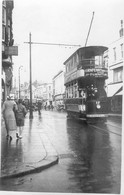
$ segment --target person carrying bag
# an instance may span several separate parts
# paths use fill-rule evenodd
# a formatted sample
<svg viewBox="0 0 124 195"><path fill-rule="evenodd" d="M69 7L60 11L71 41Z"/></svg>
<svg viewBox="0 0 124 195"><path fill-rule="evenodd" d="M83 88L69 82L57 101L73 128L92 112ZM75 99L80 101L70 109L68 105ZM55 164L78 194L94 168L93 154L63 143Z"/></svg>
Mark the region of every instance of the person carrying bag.
<svg viewBox="0 0 124 195"><path fill-rule="evenodd" d="M23 103L22 100L23 99L19 99L18 101L17 110L15 113L16 118L17 130L16 135L17 139L21 139L22 138L22 134L24 125L25 114L26 116L27 112L25 106L21 103Z"/></svg>
<svg viewBox="0 0 124 195"><path fill-rule="evenodd" d="M5 125L7 134L6 138L11 141L12 140L11 131L17 130L15 115L14 116L13 108L16 112L17 108L17 106L15 101L13 100L12 99L10 96L7 96L7 99L3 104L2 108L3 118L5 122Z"/></svg>

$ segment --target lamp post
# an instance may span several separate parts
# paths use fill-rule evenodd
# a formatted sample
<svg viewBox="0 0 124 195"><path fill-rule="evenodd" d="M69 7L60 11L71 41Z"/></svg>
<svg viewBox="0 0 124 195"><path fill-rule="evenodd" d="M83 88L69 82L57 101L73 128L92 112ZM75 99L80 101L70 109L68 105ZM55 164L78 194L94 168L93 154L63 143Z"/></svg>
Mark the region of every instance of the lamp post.
<svg viewBox="0 0 124 195"><path fill-rule="evenodd" d="M30 50L29 54L30 68L29 67L30 71L30 111L29 118L32 119L33 119L33 115L32 104L32 72L31 59L31 32L29 35L29 52Z"/></svg>
<svg viewBox="0 0 124 195"><path fill-rule="evenodd" d="M24 66L20 66L19 69L19 100L20 98L20 69Z"/></svg>

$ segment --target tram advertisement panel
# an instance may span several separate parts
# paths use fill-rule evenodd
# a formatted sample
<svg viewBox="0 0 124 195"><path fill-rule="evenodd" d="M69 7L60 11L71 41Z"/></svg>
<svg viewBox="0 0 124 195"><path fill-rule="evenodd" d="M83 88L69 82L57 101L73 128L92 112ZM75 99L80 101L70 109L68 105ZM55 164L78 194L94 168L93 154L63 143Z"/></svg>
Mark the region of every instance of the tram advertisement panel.
<svg viewBox="0 0 124 195"><path fill-rule="evenodd" d="M108 73L106 69L94 68L96 69L86 69L85 72L85 76L89 76L102 77L108 77Z"/></svg>

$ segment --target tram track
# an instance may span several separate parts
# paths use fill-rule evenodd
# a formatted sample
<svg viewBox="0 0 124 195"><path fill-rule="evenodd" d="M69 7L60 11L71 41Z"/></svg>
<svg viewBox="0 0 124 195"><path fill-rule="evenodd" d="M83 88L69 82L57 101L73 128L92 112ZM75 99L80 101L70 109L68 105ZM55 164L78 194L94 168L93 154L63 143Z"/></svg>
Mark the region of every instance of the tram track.
<svg viewBox="0 0 124 195"><path fill-rule="evenodd" d="M118 136L121 136L121 134L116 133L107 129L105 129L98 127L94 125L89 124L90 127L94 127L96 131L97 130L100 132L104 134L106 134L110 133L114 134ZM101 131L99 131L99 130L100 130ZM105 133L103 133L103 132L104 132Z"/></svg>
<svg viewBox="0 0 124 195"><path fill-rule="evenodd" d="M105 124L116 128L123 129L120 127L116 126L109 123L105 123Z"/></svg>

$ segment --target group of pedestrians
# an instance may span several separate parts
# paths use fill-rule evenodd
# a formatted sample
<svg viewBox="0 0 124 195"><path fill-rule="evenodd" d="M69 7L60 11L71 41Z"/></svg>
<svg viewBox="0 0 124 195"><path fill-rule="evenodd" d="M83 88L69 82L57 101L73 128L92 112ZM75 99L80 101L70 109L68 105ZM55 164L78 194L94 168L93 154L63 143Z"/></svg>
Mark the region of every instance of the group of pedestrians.
<svg viewBox="0 0 124 195"><path fill-rule="evenodd" d="M7 96L7 100L3 103L2 110L3 117L5 122L6 131L7 133L6 138L11 141L12 140L11 131L15 131L16 133L16 137L17 139L21 139L22 138L22 134L24 125L25 114L26 116L27 111L25 107L22 103L23 103L21 98L17 102L17 104L13 99L12 100L10 96Z"/></svg>

